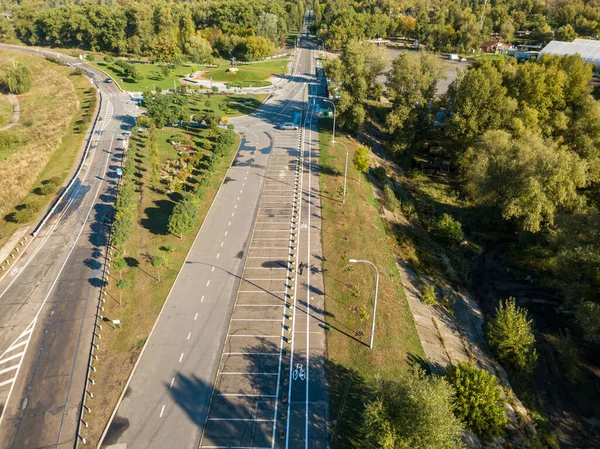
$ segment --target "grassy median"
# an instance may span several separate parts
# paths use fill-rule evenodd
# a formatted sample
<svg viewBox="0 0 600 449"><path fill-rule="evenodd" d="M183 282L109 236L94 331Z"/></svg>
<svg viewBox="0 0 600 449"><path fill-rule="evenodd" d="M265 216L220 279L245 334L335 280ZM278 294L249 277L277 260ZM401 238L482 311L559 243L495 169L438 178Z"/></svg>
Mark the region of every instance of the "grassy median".
<svg viewBox="0 0 600 449"><path fill-rule="evenodd" d="M376 378L390 379L407 368L411 360L421 359L424 355L397 270L393 236L388 235L369 179L355 170L351 161L358 142L338 134L335 139L346 144L349 150L349 166L346 202L342 203L345 150L341 144L331 148L331 120L322 119L319 134L321 153L321 198L323 209L324 278L325 282L327 323L331 325L327 337L328 359L328 375L330 387L330 416L334 448L360 447L360 433L364 403L368 399L370 386ZM378 266L380 274L374 349L368 349L373 309L375 269L367 264L348 264L348 258L369 260Z"/></svg>
<svg viewBox="0 0 600 449"><path fill-rule="evenodd" d="M104 429L151 329L155 322L189 250L225 175L239 144L239 140L229 147L214 170L208 174L209 182L199 206L195 227L181 239L168 233L167 223L174 206L184 192L166 192L163 187L159 192L151 188L151 160L147 147L148 131L132 138L128 156L136 158L139 201L136 208L134 220L134 230L129 241L124 245L123 257L127 265L120 272L112 267L106 297L104 317L121 320L122 328L116 329L105 323L102 333L101 350L97 352L99 359L94 365L96 369L94 376L96 383L93 388L94 398L87 400L87 405L95 411L88 416L89 427L83 431L85 438L95 446ZM161 162L178 160L178 152L170 142L181 140L183 130L169 127L158 130L158 155ZM185 133L201 152L208 154L207 143L216 141L208 129L194 128ZM151 258L159 254L167 259L166 266L159 268L152 265ZM195 170L183 189L192 187L202 174L202 170ZM123 289L116 288L120 279L127 279L127 287Z"/></svg>

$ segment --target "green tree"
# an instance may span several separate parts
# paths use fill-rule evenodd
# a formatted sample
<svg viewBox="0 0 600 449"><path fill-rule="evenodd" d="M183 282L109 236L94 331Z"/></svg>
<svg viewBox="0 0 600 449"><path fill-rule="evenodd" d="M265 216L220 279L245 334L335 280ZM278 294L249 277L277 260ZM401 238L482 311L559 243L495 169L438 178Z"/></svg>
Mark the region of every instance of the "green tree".
<svg viewBox="0 0 600 449"><path fill-rule="evenodd" d="M409 147L413 142L418 129L418 124L424 122L425 115L429 112L426 106L434 99L437 82L443 77L444 71L437 55L424 52L415 53L409 52L403 52L393 61L391 71L388 76L387 87L392 103L392 110L387 116L386 120L389 130L395 134L396 138L402 149Z"/></svg>
<svg viewBox="0 0 600 449"><path fill-rule="evenodd" d="M466 182L465 186L468 193L479 203L495 205L500 208L505 219L515 220L522 229L532 232L537 232L544 226L554 223L557 209L573 210L583 203L578 190L587 184L586 164L575 154L569 151L557 148L551 141L542 139L538 134L528 134L515 138L505 131L488 131L479 141L476 146L470 148L461 159L461 165Z"/></svg>
<svg viewBox="0 0 600 449"><path fill-rule="evenodd" d="M195 222L197 210L197 204L192 197L187 197L176 204L169 219L168 225L168 229L170 233L177 235L182 239L184 233L187 233L193 226Z"/></svg>
<svg viewBox="0 0 600 449"><path fill-rule="evenodd" d="M365 105L369 97L374 91L377 77L382 74L387 65L384 54L381 48L362 41L352 40L345 45L340 57L327 62L326 67L327 74L339 88L340 99L337 104L338 119L341 126L346 126L350 128L362 128L366 119Z"/></svg>
<svg viewBox="0 0 600 449"><path fill-rule="evenodd" d="M456 245L463 239L463 235L461 223L453 218L450 214L444 213L439 219L435 220L432 226L431 232L434 239L443 245L450 246Z"/></svg>
<svg viewBox="0 0 600 449"><path fill-rule="evenodd" d="M168 261L167 256L159 253L151 256L151 265L157 269L158 280L159 284L161 282L160 275L160 270L162 267L166 267L168 265Z"/></svg>
<svg viewBox="0 0 600 449"><path fill-rule="evenodd" d="M2 83L7 91L14 94L23 94L29 91L33 84L33 78L30 69L22 63L13 61L12 64L7 67L2 77Z"/></svg>
<svg viewBox="0 0 600 449"><path fill-rule="evenodd" d="M598 344L600 341L600 305L591 301L585 301L577 306L576 311L576 319L583 331L584 337L587 341Z"/></svg>
<svg viewBox="0 0 600 449"><path fill-rule="evenodd" d="M570 42L577 38L577 34L573 27L569 24L566 25L558 28L555 35L557 40L563 41Z"/></svg>
<svg viewBox="0 0 600 449"><path fill-rule="evenodd" d="M508 122L512 118L517 107L516 101L507 98L507 90L503 83L502 73L491 63L487 62L479 66L460 73L458 77L451 85L448 92L449 100L452 105L453 115L449 121L447 134L453 140L456 147L461 149L470 144L479 136L483 134L488 130L504 128Z"/></svg>
<svg viewBox="0 0 600 449"><path fill-rule="evenodd" d="M362 174L366 173L368 171L370 164L369 149L361 144L356 150L353 157L352 161L355 168L359 174ZM359 176L359 183L361 176Z"/></svg>
<svg viewBox="0 0 600 449"><path fill-rule="evenodd" d="M517 306L514 298L511 297L505 301L501 301L496 309L496 316L489 325L487 336L489 344L498 356L501 361L518 372L528 373L533 369L538 356L535 347L535 337L533 333L532 320L528 318L528 315L526 310Z"/></svg>
<svg viewBox="0 0 600 449"><path fill-rule="evenodd" d="M469 363L462 362L457 365L449 367L446 374L446 379L455 390L455 396L453 400L453 406L455 415L478 436L486 439L502 434L507 424L507 419L501 389L494 375Z"/></svg>
<svg viewBox="0 0 600 449"><path fill-rule="evenodd" d="M367 404L363 418L365 439L362 447L392 449L457 449L465 447L460 440L462 430L460 422L454 415L452 409L453 389L443 378L426 375L422 370L415 368L398 376L393 382L382 382L377 386L374 400Z"/></svg>
<svg viewBox="0 0 600 449"><path fill-rule="evenodd" d="M212 55L213 51L212 47L209 41L203 37L199 32L198 34L191 36L186 43L184 48L185 52L190 58L194 63L201 64L211 63L214 59Z"/></svg>

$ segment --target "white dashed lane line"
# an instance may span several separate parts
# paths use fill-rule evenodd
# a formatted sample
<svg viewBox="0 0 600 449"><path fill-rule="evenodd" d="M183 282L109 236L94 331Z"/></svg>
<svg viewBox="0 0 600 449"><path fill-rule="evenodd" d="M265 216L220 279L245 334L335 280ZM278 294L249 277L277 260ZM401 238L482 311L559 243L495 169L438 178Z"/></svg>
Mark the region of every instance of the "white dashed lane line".
<svg viewBox="0 0 600 449"><path fill-rule="evenodd" d="M160 418L162 418L165 408L165 405L163 405L160 412L159 417Z"/></svg>
<svg viewBox="0 0 600 449"><path fill-rule="evenodd" d="M181 363L182 359L183 359L184 353L182 352L179 359L179 363Z"/></svg>

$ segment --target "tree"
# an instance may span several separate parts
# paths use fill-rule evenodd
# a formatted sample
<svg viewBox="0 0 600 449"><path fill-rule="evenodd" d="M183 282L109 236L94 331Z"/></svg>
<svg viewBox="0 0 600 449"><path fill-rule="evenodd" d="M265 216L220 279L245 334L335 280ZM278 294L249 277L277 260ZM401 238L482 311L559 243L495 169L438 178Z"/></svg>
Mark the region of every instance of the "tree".
<svg viewBox="0 0 600 449"><path fill-rule="evenodd" d="M490 324L487 335L489 344L498 356L501 361L518 372L522 372L529 373L533 368L538 356L535 347L535 338L533 332L532 322L529 318L526 310L517 306L514 298L510 297L505 301L501 301L496 309L496 316Z"/></svg>
<svg viewBox="0 0 600 449"><path fill-rule="evenodd" d="M382 74L387 65L382 49L372 44L356 40L352 40L345 45L340 57L327 62L325 69L329 77L339 88L340 98L337 105L337 112L340 125L352 128L362 128L366 118L365 104L375 88L376 78Z"/></svg>
<svg viewBox="0 0 600 449"><path fill-rule="evenodd" d="M453 218L450 214L444 213L441 217L434 222L431 231L434 239L440 243L447 246L453 246L458 244L463 238L461 223Z"/></svg>
<svg viewBox="0 0 600 449"><path fill-rule="evenodd" d="M190 56L191 60L195 63L200 64L210 63L214 60L212 54L213 50L211 46L209 41L204 38L200 33L190 37L186 43L184 49L186 54Z"/></svg>
<svg viewBox="0 0 600 449"><path fill-rule="evenodd" d="M356 170L360 173L365 173L368 171L370 163L369 151L367 147L360 145L356 150L354 155L352 161ZM359 177L359 183L360 181L360 175Z"/></svg>
<svg viewBox="0 0 600 449"><path fill-rule="evenodd" d="M434 99L437 83L443 76L443 67L439 61L439 57L433 54L422 52L416 54L409 52L403 52L393 61L391 71L388 76L387 85L389 95L392 101L392 111L387 115L386 122L390 131L396 133L396 137L403 149L411 145L414 140L418 125L424 121L424 116L428 112L426 106Z"/></svg>
<svg viewBox="0 0 600 449"><path fill-rule="evenodd" d="M455 390L455 396L452 402L455 415L478 436L486 439L501 434L505 429L507 422L501 389L494 375L469 363L462 362L457 365L449 367L446 374L446 379Z"/></svg>
<svg viewBox="0 0 600 449"><path fill-rule="evenodd" d="M7 67L2 77L2 83L7 91L14 94L23 94L27 92L31 89L33 82L32 74L29 68L20 62L13 61L12 64Z"/></svg>
<svg viewBox="0 0 600 449"><path fill-rule="evenodd" d="M376 387L375 399L367 404L364 414L364 436L363 447L374 448L397 449L456 449L465 447L460 440L462 429L460 423L452 411L453 389L443 378L426 375L421 369L414 368L400 375L391 382L382 382Z"/></svg>
<svg viewBox="0 0 600 449"><path fill-rule="evenodd" d="M176 204L169 219L168 225L168 229L170 233L177 235L182 239L184 233L187 233L193 226L195 221L197 209L197 205L195 201L192 197L187 197Z"/></svg>
<svg viewBox="0 0 600 449"><path fill-rule="evenodd" d="M164 267L168 265L168 260L166 256L162 254L156 254L151 256L151 263L153 267L157 268L158 280L159 284L161 282L160 277L160 268Z"/></svg>
<svg viewBox="0 0 600 449"><path fill-rule="evenodd" d="M587 341L598 344L600 341L600 305L591 301L585 301L577 306L576 311L576 319L583 331L584 337Z"/></svg>
<svg viewBox="0 0 600 449"><path fill-rule="evenodd" d="M253 61L262 60L272 55L275 50L275 46L271 40L263 36L249 36L245 41L245 48L246 46L245 56L249 61Z"/></svg>
<svg viewBox="0 0 600 449"><path fill-rule="evenodd" d="M544 226L551 225L554 221L557 210L573 210L583 203L578 190L587 184L586 164L575 153L556 147L551 141L542 139L538 134L527 134L514 138L505 131L488 131L475 146L470 148L461 159L460 164L464 174L466 191L479 203L498 206L506 220L515 220L520 228L532 232L537 232Z"/></svg>
<svg viewBox="0 0 600 449"><path fill-rule="evenodd" d="M556 39L562 41L571 42L575 39L577 38L577 34L573 27L569 24L566 25L561 27L559 27L556 31Z"/></svg>
<svg viewBox="0 0 600 449"><path fill-rule="evenodd" d="M449 100L453 114L449 121L447 134L453 140L456 147L462 149L488 130L502 128L514 114L517 107L516 102L507 98L507 90L504 86L501 72L491 63L487 62L477 67L469 69L465 72L460 72L458 77L451 85L448 92Z"/></svg>

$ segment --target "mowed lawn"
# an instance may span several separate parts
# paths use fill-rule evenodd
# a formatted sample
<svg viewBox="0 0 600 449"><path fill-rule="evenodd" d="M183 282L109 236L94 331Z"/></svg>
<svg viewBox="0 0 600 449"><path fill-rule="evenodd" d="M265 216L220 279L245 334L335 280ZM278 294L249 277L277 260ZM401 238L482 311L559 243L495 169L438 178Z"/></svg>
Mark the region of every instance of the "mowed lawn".
<svg viewBox="0 0 600 449"><path fill-rule="evenodd" d="M121 69L113 63L109 64L102 62L95 62L91 64L104 71L118 83L123 90L135 92L142 92L148 89L153 90L157 88L164 90L169 90L175 87L179 88L179 78L189 75L194 71L194 67L178 65L174 67L169 75L164 76L161 70L161 66L156 64L134 64L144 79L137 81L131 78L125 76Z"/></svg>
<svg viewBox="0 0 600 449"><path fill-rule="evenodd" d="M346 202L342 203L345 152L341 144L330 149L331 133L331 120L322 118L319 132L320 148L322 210L323 220L324 270L327 321L331 326L327 336L328 360L328 379L330 387L330 417L334 448L362 447L359 438L363 408L376 378L391 379L407 368L412 361L422 359L424 355L397 270L393 236L389 235L380 214L380 209L368 178L356 172L351 161L349 165ZM373 351L368 348L372 320L375 283L375 269L366 263L349 264L348 258L369 260L378 266L380 276L374 345ZM358 143L354 140L337 134L336 139L348 145L350 162Z"/></svg>
<svg viewBox="0 0 600 449"><path fill-rule="evenodd" d="M225 64L218 67L205 70L201 75L207 79L212 78L213 81L225 82L258 81L264 81L274 75L280 75L285 74L289 61L286 59L280 59L276 60L257 63L236 65L237 73L228 73L227 70L232 66L229 64Z"/></svg>
<svg viewBox="0 0 600 449"><path fill-rule="evenodd" d="M191 113L207 113L212 112L218 115L224 115L228 117L232 117L250 114L260 106L266 98L268 94L252 95L241 95L213 94L209 95L205 94L196 93L188 95L188 106Z"/></svg>

